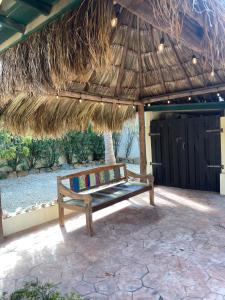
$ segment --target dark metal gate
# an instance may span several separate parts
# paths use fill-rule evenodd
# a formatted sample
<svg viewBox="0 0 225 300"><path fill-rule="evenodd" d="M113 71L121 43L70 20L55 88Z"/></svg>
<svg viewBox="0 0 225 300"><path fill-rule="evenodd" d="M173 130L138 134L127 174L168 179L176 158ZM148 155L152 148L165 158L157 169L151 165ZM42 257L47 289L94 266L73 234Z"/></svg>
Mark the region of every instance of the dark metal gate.
<svg viewBox="0 0 225 300"><path fill-rule="evenodd" d="M153 173L155 177L155 182L162 185L194 189L214 191L219 191L220 185L221 161L220 120L220 116L205 116L201 117L188 118L180 119L154 120L151 123L152 167L153 165Z"/></svg>

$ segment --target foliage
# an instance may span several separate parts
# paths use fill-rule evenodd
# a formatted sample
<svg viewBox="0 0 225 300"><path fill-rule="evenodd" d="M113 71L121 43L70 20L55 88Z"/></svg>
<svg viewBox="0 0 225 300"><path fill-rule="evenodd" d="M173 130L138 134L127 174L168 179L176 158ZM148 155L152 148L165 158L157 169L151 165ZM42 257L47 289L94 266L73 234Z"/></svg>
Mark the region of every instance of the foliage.
<svg viewBox="0 0 225 300"><path fill-rule="evenodd" d="M92 155L94 160L98 160L104 158L104 141L102 135L98 135L93 132L91 127L85 132L69 132L61 139L36 139L29 137L24 137L14 136L7 132L0 131L0 159L6 160L8 165L14 169L15 171L18 166L21 167L25 166L30 169L37 167L38 163L46 167L51 167L58 164L60 156L65 156L67 163L71 165L76 157L78 162L84 162L88 161L89 156Z"/></svg>
<svg viewBox="0 0 225 300"><path fill-rule="evenodd" d="M24 287L20 289L19 289L10 295L4 294L2 300L82 300L82 299L79 295L75 294L74 293L63 296L61 294L55 285L48 283L41 284L43 283L41 283L37 280L38 281L25 283Z"/></svg>
<svg viewBox="0 0 225 300"><path fill-rule="evenodd" d="M4 132L0 132L0 157L1 159L5 159L8 161L8 165L14 169L12 170L16 170L17 165L21 163L25 158L29 156L29 146L32 140L31 137L24 137L14 136L10 134L3 131Z"/></svg>

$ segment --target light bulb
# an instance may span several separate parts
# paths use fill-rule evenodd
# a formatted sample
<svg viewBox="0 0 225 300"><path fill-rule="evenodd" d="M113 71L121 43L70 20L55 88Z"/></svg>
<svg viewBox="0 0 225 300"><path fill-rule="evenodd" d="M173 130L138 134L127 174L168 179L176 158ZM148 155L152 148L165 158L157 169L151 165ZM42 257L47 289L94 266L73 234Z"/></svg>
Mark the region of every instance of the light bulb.
<svg viewBox="0 0 225 300"><path fill-rule="evenodd" d="M217 96L220 97L220 93L217 93Z"/></svg>
<svg viewBox="0 0 225 300"><path fill-rule="evenodd" d="M149 103L148 106L149 107L152 105Z"/></svg>
<svg viewBox="0 0 225 300"><path fill-rule="evenodd" d="M116 17L115 17L111 19L111 25L113 28L117 26L118 22L118 18Z"/></svg>
<svg viewBox="0 0 225 300"><path fill-rule="evenodd" d="M192 62L193 64L197 64L197 58L194 54L192 57Z"/></svg>
<svg viewBox="0 0 225 300"><path fill-rule="evenodd" d="M160 40L160 43L158 47L159 52L163 52L165 44L165 43L163 35Z"/></svg>
<svg viewBox="0 0 225 300"><path fill-rule="evenodd" d="M59 96L57 94L56 98L59 99Z"/></svg>
<svg viewBox="0 0 225 300"><path fill-rule="evenodd" d="M135 105L133 105L133 109L135 109Z"/></svg>
<svg viewBox="0 0 225 300"><path fill-rule="evenodd" d="M167 103L170 104L170 100L168 100Z"/></svg>
<svg viewBox="0 0 225 300"><path fill-rule="evenodd" d="M210 74L211 77L214 77L215 75L214 69L213 68Z"/></svg>
<svg viewBox="0 0 225 300"><path fill-rule="evenodd" d="M79 102L82 103L82 99L79 99Z"/></svg>
<svg viewBox="0 0 225 300"><path fill-rule="evenodd" d="M189 102L191 99L190 95L188 98Z"/></svg>

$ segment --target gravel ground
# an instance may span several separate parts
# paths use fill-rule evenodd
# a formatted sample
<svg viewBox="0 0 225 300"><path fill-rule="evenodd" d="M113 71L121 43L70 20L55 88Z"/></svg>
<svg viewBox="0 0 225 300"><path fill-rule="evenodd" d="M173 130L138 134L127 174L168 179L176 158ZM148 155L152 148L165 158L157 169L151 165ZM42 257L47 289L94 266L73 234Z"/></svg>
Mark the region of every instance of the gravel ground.
<svg viewBox="0 0 225 300"><path fill-rule="evenodd" d="M65 170L61 170L53 172L48 173L32 174L24 177L9 179L0 180L0 186L2 193L2 206L3 210L10 213L14 212L18 210L24 209L33 205L38 204L49 202L56 200L57 196L56 181L56 176L61 176L89 168L87 167L81 167L75 169ZM128 168L136 172L139 172L139 165L134 165L128 164Z"/></svg>

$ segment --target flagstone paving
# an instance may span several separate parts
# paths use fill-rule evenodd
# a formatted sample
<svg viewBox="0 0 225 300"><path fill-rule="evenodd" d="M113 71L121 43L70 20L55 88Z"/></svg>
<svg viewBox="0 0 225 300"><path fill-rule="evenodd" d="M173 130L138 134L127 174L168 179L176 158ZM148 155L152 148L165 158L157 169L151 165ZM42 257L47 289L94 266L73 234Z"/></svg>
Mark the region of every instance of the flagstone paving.
<svg viewBox="0 0 225 300"><path fill-rule="evenodd" d="M42 281L49 281L58 284L62 292L78 291L85 299L134 300L173 300L180 299L225 300L225 198L214 193L192 191L162 187L157 187L155 191L157 207L148 206L148 192L118 204L94 214L94 225L95 235L91 238L86 234L84 224L84 217L79 215L67 220L65 230L61 230L57 223L53 223L7 240L0 247L0 290L11 291L20 286L26 281L38 278Z"/></svg>

